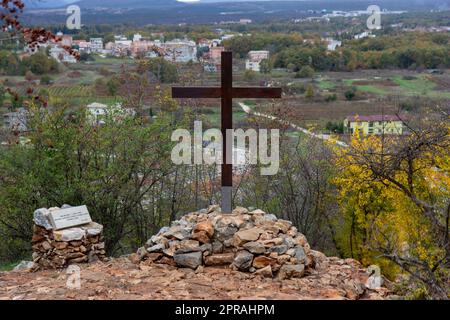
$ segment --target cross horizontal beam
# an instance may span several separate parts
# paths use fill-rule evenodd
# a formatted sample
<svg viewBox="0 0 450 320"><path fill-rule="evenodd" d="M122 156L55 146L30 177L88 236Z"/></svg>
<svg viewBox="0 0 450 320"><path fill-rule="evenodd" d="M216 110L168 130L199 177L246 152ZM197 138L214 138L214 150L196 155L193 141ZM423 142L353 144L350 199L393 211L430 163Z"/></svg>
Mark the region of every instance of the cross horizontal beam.
<svg viewBox="0 0 450 320"><path fill-rule="evenodd" d="M222 89L219 87L172 87L172 98L222 98ZM281 88L252 87L236 87L232 89L232 98L259 98L274 99L281 98L282 92Z"/></svg>

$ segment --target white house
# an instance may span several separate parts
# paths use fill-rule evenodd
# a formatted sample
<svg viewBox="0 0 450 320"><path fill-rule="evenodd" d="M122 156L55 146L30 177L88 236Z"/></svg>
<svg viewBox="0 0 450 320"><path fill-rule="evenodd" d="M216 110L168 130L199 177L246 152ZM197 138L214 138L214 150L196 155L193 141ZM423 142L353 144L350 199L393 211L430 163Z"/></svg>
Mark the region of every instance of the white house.
<svg viewBox="0 0 450 320"><path fill-rule="evenodd" d="M260 50L262 51L250 51L248 54L248 58L246 61L246 70L252 70L256 72L260 72L260 65L263 60L269 59L269 51L265 50Z"/></svg>
<svg viewBox="0 0 450 320"><path fill-rule="evenodd" d="M87 116L90 121L93 125L101 125L105 124L106 117L111 116L116 120L128 116L134 116L136 112L132 109L127 108L123 108L119 103L115 105L111 106L95 102L87 105Z"/></svg>
<svg viewBox="0 0 450 320"><path fill-rule="evenodd" d="M16 130L20 132L28 131L27 130L27 122L28 112L25 108L20 108L16 110L18 111L6 113L3 116L3 123L4 127L10 130Z"/></svg>
<svg viewBox="0 0 450 320"><path fill-rule="evenodd" d="M337 48L342 46L342 41L339 41L331 38L327 38L323 40L327 43L327 50L330 51L335 51Z"/></svg>
<svg viewBox="0 0 450 320"><path fill-rule="evenodd" d="M101 53L103 49L103 39L101 38L90 38L90 42L89 47L90 47L90 51L96 53Z"/></svg>
<svg viewBox="0 0 450 320"><path fill-rule="evenodd" d="M142 35L138 33L136 34L134 34L133 38L133 42L138 42L142 40Z"/></svg>
<svg viewBox="0 0 450 320"><path fill-rule="evenodd" d="M191 61L197 62L197 44L193 41L176 39L171 41L165 42L162 46L166 51L165 59L169 61L176 62L181 62L185 63Z"/></svg>
<svg viewBox="0 0 450 320"><path fill-rule="evenodd" d="M77 63L77 59L66 50L60 47L52 47L49 52L50 56L62 63Z"/></svg>

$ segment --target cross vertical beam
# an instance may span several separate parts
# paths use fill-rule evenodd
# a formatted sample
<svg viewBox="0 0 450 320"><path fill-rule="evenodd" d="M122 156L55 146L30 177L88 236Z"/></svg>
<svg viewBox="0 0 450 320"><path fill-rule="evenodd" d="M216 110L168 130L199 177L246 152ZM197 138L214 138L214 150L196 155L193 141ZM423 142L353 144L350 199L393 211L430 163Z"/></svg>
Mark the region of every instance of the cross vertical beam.
<svg viewBox="0 0 450 320"><path fill-rule="evenodd" d="M233 183L232 178L233 173L232 172L233 168L231 158L232 160L232 143L227 143L232 137L228 133L233 127L232 107L233 87L232 52L221 52L221 91L222 89L221 98L221 127L223 140L222 155L223 159L222 170L222 212L227 213L231 213L232 209L232 187Z"/></svg>
<svg viewBox="0 0 450 320"><path fill-rule="evenodd" d="M222 52L221 57L221 87L172 87L172 94L173 98L221 98L221 130L223 139L222 154L222 198L221 208L223 213L232 213L232 207L233 166L233 144L234 144L232 132L233 127L232 102L232 98L263 98L274 99L281 98L282 94L281 88L255 87L233 87L232 52Z"/></svg>

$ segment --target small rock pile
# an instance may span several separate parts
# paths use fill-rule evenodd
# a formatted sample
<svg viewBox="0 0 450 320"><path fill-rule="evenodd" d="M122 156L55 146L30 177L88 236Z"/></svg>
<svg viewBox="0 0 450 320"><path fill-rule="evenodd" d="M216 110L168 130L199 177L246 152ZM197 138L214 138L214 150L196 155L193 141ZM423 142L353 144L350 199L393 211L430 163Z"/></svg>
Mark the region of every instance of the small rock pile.
<svg viewBox="0 0 450 320"><path fill-rule="evenodd" d="M69 228L57 231L53 229L48 218L49 212L60 208L53 208L47 209L39 209L34 212L34 221L32 242L34 270L41 269L57 269L66 267L72 264L91 262L105 259L105 244L103 241L103 226L94 222L77 227ZM66 204L62 209L69 208Z"/></svg>
<svg viewBox="0 0 450 320"><path fill-rule="evenodd" d="M163 227L158 234L150 238L145 246L139 249L133 258L138 263L144 261L151 263L165 264L196 269L206 266L228 266L235 270L248 272L271 278L276 276L281 279L299 278L303 276L308 269L315 266L315 252L311 250L306 239L291 222L279 219L274 214L267 214L260 210L251 211L238 207L230 214L221 214L218 206L212 206L207 209L187 214L179 220L172 223L170 227Z"/></svg>

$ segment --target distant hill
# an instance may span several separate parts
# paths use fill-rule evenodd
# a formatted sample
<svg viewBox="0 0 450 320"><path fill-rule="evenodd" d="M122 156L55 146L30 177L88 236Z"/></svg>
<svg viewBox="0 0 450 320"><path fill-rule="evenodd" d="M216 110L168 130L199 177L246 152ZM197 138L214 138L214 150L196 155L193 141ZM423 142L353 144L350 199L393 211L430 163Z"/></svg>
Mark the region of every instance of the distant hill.
<svg viewBox="0 0 450 320"><path fill-rule="evenodd" d="M241 19L251 19L255 21L267 21L276 19L280 20L304 17L308 15L308 10L320 11L324 9L329 10L365 10L368 6L373 4L373 0L309 0L285 1L281 0L261 1L235 1L202 0L194 4L184 3L174 0L81 0L74 2L74 0L25 0L30 4L25 13L25 23L35 25L62 24L66 19L66 14L64 8L70 3L74 3L80 6L82 10L82 23L87 25L92 24L107 24L124 23L136 25L160 24L197 23L210 23L224 21L235 21ZM450 0L378 0L377 3L382 9L411 11L450 8ZM62 8L57 11L53 8Z"/></svg>
<svg viewBox="0 0 450 320"><path fill-rule="evenodd" d="M26 6L26 8L54 8L66 6L70 4L71 3L77 2L79 0L24 0L24 2Z"/></svg>

